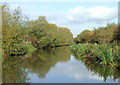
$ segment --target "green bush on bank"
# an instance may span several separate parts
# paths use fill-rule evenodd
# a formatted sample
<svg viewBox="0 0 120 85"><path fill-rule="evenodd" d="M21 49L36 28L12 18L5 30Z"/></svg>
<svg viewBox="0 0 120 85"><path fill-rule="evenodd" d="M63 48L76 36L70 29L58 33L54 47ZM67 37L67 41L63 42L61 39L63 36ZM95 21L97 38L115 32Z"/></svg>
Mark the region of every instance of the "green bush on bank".
<svg viewBox="0 0 120 85"><path fill-rule="evenodd" d="M106 65L117 66L120 64L119 61L120 63L120 48L118 46L114 46L105 44L77 44L79 45L75 45L71 46L71 49L76 57L78 57L78 59L87 58L93 60L94 62L98 62L102 65Z"/></svg>
<svg viewBox="0 0 120 85"><path fill-rule="evenodd" d="M19 8L15 9L15 11L11 13L8 6L6 4L2 6L2 44L3 56L4 54L7 55L16 54L14 55L19 54L25 54L26 52L26 48L24 47L24 43L26 36L25 30L27 29L22 29L25 27L23 27L24 25L22 23L24 18L25 19L21 14L21 10Z"/></svg>

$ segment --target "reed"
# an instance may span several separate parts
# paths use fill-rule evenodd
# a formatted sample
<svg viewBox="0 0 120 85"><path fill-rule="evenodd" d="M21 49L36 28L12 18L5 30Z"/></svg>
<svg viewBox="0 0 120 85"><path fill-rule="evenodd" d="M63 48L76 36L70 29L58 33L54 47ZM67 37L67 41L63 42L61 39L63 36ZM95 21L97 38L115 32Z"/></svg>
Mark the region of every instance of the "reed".
<svg viewBox="0 0 120 85"><path fill-rule="evenodd" d="M98 62L102 65L110 65L114 67L115 66L120 66L119 63L120 65L119 61L120 63L120 50L119 46L115 46L104 44L79 44L71 46L71 49L75 56L79 59L81 59L85 58L90 59L94 62Z"/></svg>

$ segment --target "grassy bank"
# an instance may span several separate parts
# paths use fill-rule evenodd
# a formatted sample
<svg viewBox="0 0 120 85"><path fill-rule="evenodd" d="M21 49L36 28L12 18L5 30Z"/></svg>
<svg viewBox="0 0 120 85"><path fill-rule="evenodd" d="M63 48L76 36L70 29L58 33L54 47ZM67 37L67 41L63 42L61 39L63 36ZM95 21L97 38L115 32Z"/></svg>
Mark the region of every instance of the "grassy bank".
<svg viewBox="0 0 120 85"><path fill-rule="evenodd" d="M111 65L113 67L119 67L120 65L120 50L119 46L115 46L104 44L79 44L71 46L71 49L74 54L77 58L79 60L84 59L88 59L93 61L94 62L100 63L102 65Z"/></svg>

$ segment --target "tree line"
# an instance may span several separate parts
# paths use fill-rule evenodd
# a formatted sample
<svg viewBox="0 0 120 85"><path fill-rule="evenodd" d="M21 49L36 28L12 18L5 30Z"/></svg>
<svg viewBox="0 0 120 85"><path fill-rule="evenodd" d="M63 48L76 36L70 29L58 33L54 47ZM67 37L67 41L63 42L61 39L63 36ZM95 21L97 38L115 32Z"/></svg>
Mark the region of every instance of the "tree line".
<svg viewBox="0 0 120 85"><path fill-rule="evenodd" d="M45 16L39 16L39 18L35 20L30 20L29 18L22 14L20 7L19 7L13 11L10 10L8 5L7 4L3 4L2 7L2 44L3 54L9 55L13 55L24 54L28 51L27 45L32 44L32 46L38 49L48 47L53 47L66 45L70 45L74 44L73 37L73 35L68 28L64 27L57 27L57 25L50 23L46 20Z"/></svg>
<svg viewBox="0 0 120 85"><path fill-rule="evenodd" d="M96 43L100 44L107 43L112 43L114 42L119 43L120 37L120 30L118 25L114 23L109 24L108 23L106 27L93 28L95 29L91 31L89 30L85 30L79 34L76 38L73 39L73 35L67 27L59 27L55 24L50 23L46 20L45 16L39 16L38 19L34 20L31 20L23 14L22 15L22 11L19 6L18 8L17 8L13 11L10 10L8 5L7 4L3 4L2 7L2 44L3 54L9 54L7 55L15 54L15 55L19 54L23 54L27 53L30 47L28 46L32 45L35 48L39 49L49 47L56 47L60 46L73 45L75 41L75 43Z"/></svg>
<svg viewBox="0 0 120 85"><path fill-rule="evenodd" d="M75 39L74 37L74 41L77 43L93 43L102 44L106 43L107 44L115 42L115 43L119 43L120 37L120 29L118 25L114 23L110 23L109 25L108 23L106 27L100 27L96 29L95 27L94 30L90 31L91 30L85 30L79 34Z"/></svg>

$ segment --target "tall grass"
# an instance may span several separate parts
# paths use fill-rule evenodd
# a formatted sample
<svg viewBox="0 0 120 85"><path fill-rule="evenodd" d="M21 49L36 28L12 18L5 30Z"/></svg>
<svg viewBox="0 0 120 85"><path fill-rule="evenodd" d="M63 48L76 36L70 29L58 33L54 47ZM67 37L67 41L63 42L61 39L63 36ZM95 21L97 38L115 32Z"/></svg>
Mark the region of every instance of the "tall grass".
<svg viewBox="0 0 120 85"><path fill-rule="evenodd" d="M120 50L119 46L115 46L104 44L79 44L71 46L71 50L73 51L74 55L78 57L78 59L82 59L85 58L93 60L93 62L98 62L102 65L107 65L116 66L120 66L119 63L120 65Z"/></svg>

